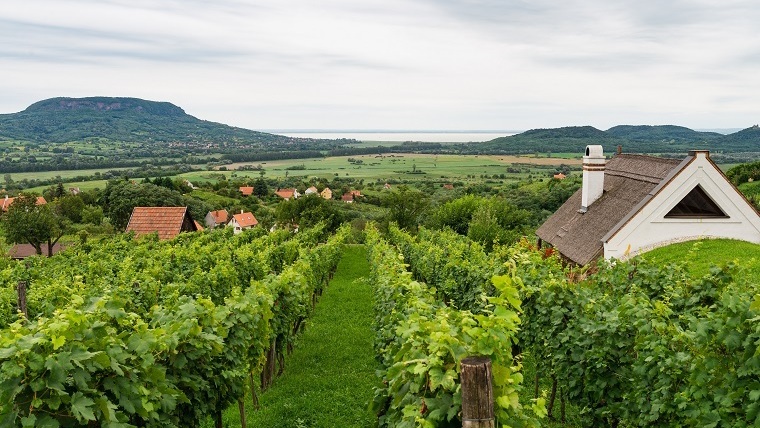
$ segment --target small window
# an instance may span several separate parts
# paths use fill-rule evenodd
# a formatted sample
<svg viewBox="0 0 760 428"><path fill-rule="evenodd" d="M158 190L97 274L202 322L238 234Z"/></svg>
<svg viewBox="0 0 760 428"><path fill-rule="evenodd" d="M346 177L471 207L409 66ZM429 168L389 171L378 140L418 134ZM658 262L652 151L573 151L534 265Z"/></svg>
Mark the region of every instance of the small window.
<svg viewBox="0 0 760 428"><path fill-rule="evenodd" d="M694 188L672 209L665 216L665 218L729 218L721 209L707 194L699 185Z"/></svg>

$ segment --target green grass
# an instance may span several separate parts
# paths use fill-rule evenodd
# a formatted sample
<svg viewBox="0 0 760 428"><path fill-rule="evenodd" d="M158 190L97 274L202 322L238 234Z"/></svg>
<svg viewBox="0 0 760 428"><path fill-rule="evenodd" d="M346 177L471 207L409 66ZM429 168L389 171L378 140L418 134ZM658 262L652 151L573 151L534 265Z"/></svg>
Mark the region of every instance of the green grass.
<svg viewBox="0 0 760 428"><path fill-rule="evenodd" d="M376 419L368 408L377 379L374 373L376 365L372 342L374 335L372 328L372 296L369 284L363 280L369 268L366 256L366 249L362 246L348 246L333 278L320 300L311 318L307 320L306 329L295 345L294 353L286 358L285 374L275 380L274 385L260 396L261 409L255 412L250 406L250 399L246 399L248 427L265 428L367 427L375 424ZM223 419L229 427L241 427L237 406L232 406L225 414Z"/></svg>
<svg viewBox="0 0 760 428"><path fill-rule="evenodd" d="M581 161L567 159L508 156L450 155L407 154L363 155L305 159L283 160L260 162L250 162L227 165L230 170L245 165L261 165L264 169L267 178L294 177L315 177L331 179L335 176L372 180L426 180L467 181L467 176L471 176L474 181L482 181L481 175L504 174L510 180L524 179L530 174L538 174L543 177L549 177L549 173L561 164L579 166ZM239 177L247 176L258 177L260 171L245 171L237 170L233 172ZM207 173L193 172L182 175L191 181L200 179L199 175L210 175ZM290 170L286 168L302 164L306 168L302 170ZM510 167L520 168L519 172L513 173L507 172ZM230 177L233 171L219 171ZM361 162L360 164L349 162L349 158ZM414 170L424 172L424 174L411 174Z"/></svg>
<svg viewBox="0 0 760 428"><path fill-rule="evenodd" d="M747 275L752 278L760 278L760 245L743 241L724 239L706 239L702 240L679 243L656 249L641 255L646 259L662 264L677 263L683 263L692 276L700 277L709 273L710 266L722 266L731 261L735 261L743 271L742 275Z"/></svg>

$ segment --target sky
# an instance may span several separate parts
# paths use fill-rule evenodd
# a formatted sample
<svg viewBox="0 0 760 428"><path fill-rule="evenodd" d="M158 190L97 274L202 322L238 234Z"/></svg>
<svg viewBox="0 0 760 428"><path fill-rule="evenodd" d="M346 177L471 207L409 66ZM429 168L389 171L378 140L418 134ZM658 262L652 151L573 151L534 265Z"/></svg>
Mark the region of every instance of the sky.
<svg viewBox="0 0 760 428"><path fill-rule="evenodd" d="M18 112L37 101L53 97L122 96L172 102L198 118L256 130L289 129L414 130L520 130L589 124L603 130L619 124L674 124L699 129L744 128L760 122L760 3L751 0L154 0L3 0L0 4L0 113Z"/></svg>

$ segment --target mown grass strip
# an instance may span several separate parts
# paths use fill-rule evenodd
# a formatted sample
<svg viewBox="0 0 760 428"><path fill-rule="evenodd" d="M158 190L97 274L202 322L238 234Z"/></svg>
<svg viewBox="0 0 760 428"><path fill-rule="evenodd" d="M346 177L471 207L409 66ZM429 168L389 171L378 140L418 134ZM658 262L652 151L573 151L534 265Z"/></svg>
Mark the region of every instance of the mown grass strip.
<svg viewBox="0 0 760 428"><path fill-rule="evenodd" d="M372 295L369 285L363 280L369 268L366 256L366 249L362 246L347 246L333 279L325 290L311 318L307 320L306 329L296 344L293 354L286 358L285 374L275 380L275 384L260 397L261 410L255 411L251 408L250 397L246 398L247 427L266 428L366 427L374 425L376 420L368 408L377 379L374 373L376 366L372 344ZM226 427L240 427L238 406L232 406L225 414Z"/></svg>

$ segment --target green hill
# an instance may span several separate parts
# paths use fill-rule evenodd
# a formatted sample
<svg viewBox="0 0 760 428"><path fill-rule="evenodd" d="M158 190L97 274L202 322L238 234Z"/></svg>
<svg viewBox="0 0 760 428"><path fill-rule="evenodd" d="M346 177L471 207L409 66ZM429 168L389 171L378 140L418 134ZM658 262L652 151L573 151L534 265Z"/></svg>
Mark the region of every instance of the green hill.
<svg viewBox="0 0 760 428"><path fill-rule="evenodd" d="M171 103L150 101L134 98L112 97L90 97L86 98L52 98L35 103L18 113L0 115L0 139L39 143L64 143L78 141L104 141L139 143L184 143L193 144L204 143L257 145L262 147L271 146L278 148L297 148L304 143L303 139L298 139L249 130L198 119L185 113L183 109Z"/></svg>
<svg viewBox="0 0 760 428"><path fill-rule="evenodd" d="M632 125L619 125L606 130L607 133L616 137L629 139L635 141L658 142L689 142L712 141L724 136L714 132L704 132L696 131L686 127L671 125L661 125L657 126L641 125L636 126Z"/></svg>
<svg viewBox="0 0 760 428"><path fill-rule="evenodd" d="M723 136L715 141L712 145L713 150L749 152L756 152L760 151L760 128L757 124L753 126L735 133Z"/></svg>
<svg viewBox="0 0 760 428"><path fill-rule="evenodd" d="M720 267L730 262L735 262L741 269L741 275L750 278L760 278L760 245L744 241L724 239L706 239L702 240L678 243L655 249L642 255L645 258L661 264L680 263L695 277L700 277L709 273L712 265Z"/></svg>
<svg viewBox="0 0 760 428"><path fill-rule="evenodd" d="M627 140L618 138L591 126L574 126L550 129L534 129L516 135L497 138L483 143L472 143L462 146L463 150L478 153L511 154L529 154L538 152L543 153L553 152L558 153L582 153L586 145L593 144L603 145L606 151L614 151L617 145L626 143Z"/></svg>
<svg viewBox="0 0 760 428"><path fill-rule="evenodd" d="M624 151L630 153L676 154L681 156L690 150L704 149L722 153L760 153L760 129L755 126L733 134L725 135L713 132L699 132L686 127L671 125L650 126L619 125L604 131L589 126L531 130L516 135L502 137L482 143L472 143L456 147L461 153L496 154L567 153L582 153L586 145L603 145L605 153L614 153L618 146L622 146ZM754 156L750 156L739 161L746 161Z"/></svg>

